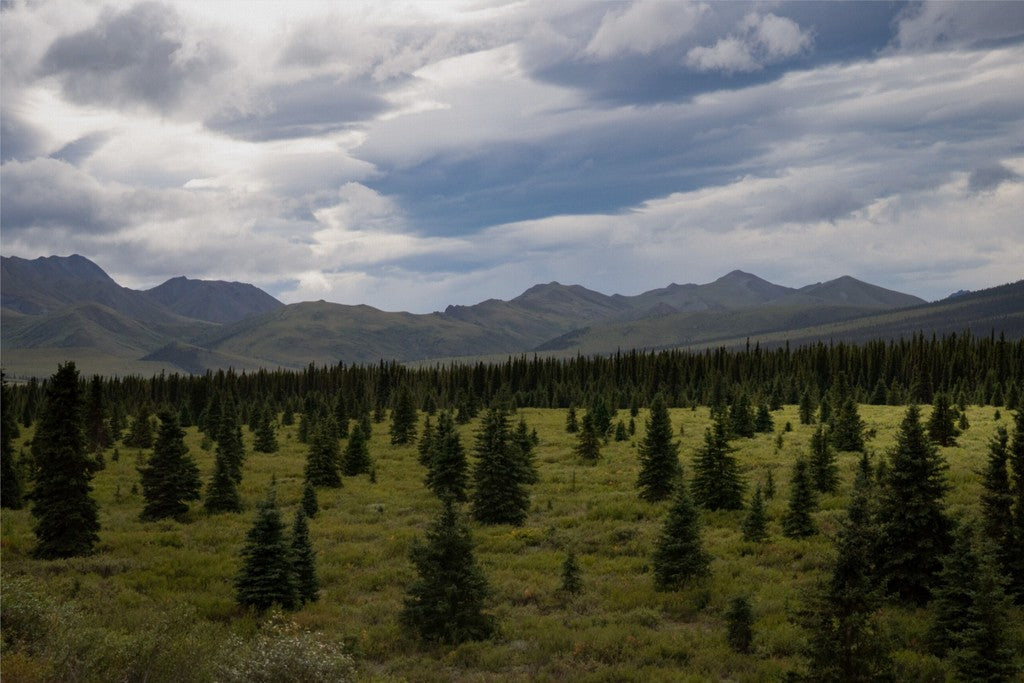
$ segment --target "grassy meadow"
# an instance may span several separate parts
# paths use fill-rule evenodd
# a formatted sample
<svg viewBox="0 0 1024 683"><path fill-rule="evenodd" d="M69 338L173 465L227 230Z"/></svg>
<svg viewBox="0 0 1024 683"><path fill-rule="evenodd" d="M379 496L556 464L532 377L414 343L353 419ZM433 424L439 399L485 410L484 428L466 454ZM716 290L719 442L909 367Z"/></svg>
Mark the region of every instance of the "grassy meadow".
<svg viewBox="0 0 1024 683"><path fill-rule="evenodd" d="M398 619L405 591L415 576L408 556L413 538L422 535L441 507L425 486L415 446L390 446L387 422L376 424L370 446L377 477L345 478L342 489L318 489L320 513L309 523L321 585L320 601L282 616L251 614L235 605L232 583L256 505L276 477L278 501L289 524L300 500L306 451L293 426L279 429L279 453L252 453L252 435L244 428L247 452L240 491L248 509L241 514L206 515L197 501L185 521L139 522L143 501L137 469L148 453L120 446L105 453L106 467L92 480L102 523L99 545L92 556L58 561L31 560L33 520L28 510L2 511L3 681L83 680L196 681L239 678L238 659L257 656L259 638L273 622L280 633L309 633L297 649L278 648L280 657L315 657L311 642L351 655L353 679L377 681L517 680L630 681L774 681L799 668L806 634L798 624L799 613L830 565L833 534L847 504L858 454L839 453L840 492L820 497L815 519L822 533L801 541L782 537L780 521L787 504L791 466L796 456L806 454L814 427L799 425L796 405L774 412L775 432L733 441L749 494L772 473L777 493L769 502L770 540L760 545L741 541L742 511L702 513L703 537L713 559L711 577L680 592L655 592L650 567L652 551L669 504L648 504L637 498L638 444L648 413L641 411L632 440L605 444L597 465L582 464L573 454L576 436L565 432L565 410L521 409L517 411L540 436L535 456L541 480L531 488L532 508L524 527L472 525L478 559L493 588L488 610L497 617L500 632L493 639L454 646L423 646L402 631ZM954 515L976 517L988 442L999 424L1013 428L1007 410L997 423L993 407L972 407L967 412L971 425L955 447L941 449L949 465L947 506ZM925 653L922 639L929 613L886 606L881 619L894 644L901 680L944 680L952 674L945 663ZM709 418L708 408L671 410L687 482ZM755 620L753 654L736 654L726 644L725 615L732 597L750 598ZM861 406L860 415L872 433L868 448L880 455L892 446L905 407ZM559 594L561 565L570 549L578 555L584 588L579 596ZM213 450L202 448L202 435L190 427L186 441L206 483L213 472ZM1018 643L1024 643L1024 615L1018 607L1012 614ZM460 428L469 454L477 421ZM33 431L23 429L16 451Z"/></svg>

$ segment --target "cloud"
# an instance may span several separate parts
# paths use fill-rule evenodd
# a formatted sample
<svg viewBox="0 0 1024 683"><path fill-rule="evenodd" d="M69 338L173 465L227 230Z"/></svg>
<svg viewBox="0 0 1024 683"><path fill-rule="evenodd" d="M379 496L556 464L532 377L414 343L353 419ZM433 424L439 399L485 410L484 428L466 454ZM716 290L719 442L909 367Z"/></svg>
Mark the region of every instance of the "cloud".
<svg viewBox="0 0 1024 683"><path fill-rule="evenodd" d="M952 47L967 47L1006 41L1019 42L1024 39L1024 4L1017 2L994 2L990 1L966 2L951 2L928 0L919 4L912 5L899 20L896 43L903 49L946 49Z"/></svg>
<svg viewBox="0 0 1024 683"><path fill-rule="evenodd" d="M968 186L971 192L978 192L992 190L996 188L1003 182L1014 180L1018 180L1022 177L1012 170L1001 164L994 164L975 169L969 174Z"/></svg>
<svg viewBox="0 0 1024 683"><path fill-rule="evenodd" d="M120 13L106 9L91 28L57 38L42 57L39 67L41 75L57 77L66 97L77 103L107 105L143 104L163 113L172 110L182 102L188 89L209 83L213 75L226 66L225 56L215 45L193 38L172 8L153 2L142 2Z"/></svg>
<svg viewBox="0 0 1024 683"><path fill-rule="evenodd" d="M700 16L709 9L704 3L692 2L667 2L647 1L633 3L619 11L611 10L606 14L597 31L585 48L585 54L598 58L607 58L629 52L647 54L671 44L694 30Z"/></svg>
<svg viewBox="0 0 1024 683"><path fill-rule="evenodd" d="M718 40L712 47L696 46L689 50L686 59L687 65L699 71L711 71L740 72L760 70L765 66L800 54L811 47L812 36L792 20L769 13L763 15L751 12L740 21L735 34Z"/></svg>

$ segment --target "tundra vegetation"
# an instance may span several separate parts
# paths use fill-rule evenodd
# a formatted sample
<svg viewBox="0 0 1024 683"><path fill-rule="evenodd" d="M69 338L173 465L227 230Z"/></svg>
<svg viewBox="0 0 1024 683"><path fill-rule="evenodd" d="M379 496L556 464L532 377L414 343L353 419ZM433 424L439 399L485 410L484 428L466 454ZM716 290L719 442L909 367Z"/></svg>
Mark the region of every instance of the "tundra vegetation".
<svg viewBox="0 0 1024 683"><path fill-rule="evenodd" d="M954 373L940 363L889 364L891 376L875 377L848 361L870 347L843 348L847 382L828 384L837 349L823 346L823 372L764 373L769 351L705 356L721 370L698 379L671 371L671 354L646 357L668 366L643 382L615 379L615 359L567 362L566 377L592 362L589 380L534 390L521 381L531 363L468 366L462 385L446 369L406 369L399 366L311 368L304 373L102 380L100 394L110 438L85 439L104 430L62 426L75 455L75 490L84 491L82 538L63 537L57 554L42 500L56 500L51 401L86 401L92 385L80 378L76 399L66 364L47 382L4 387L4 468L18 475L19 497L2 515L2 676L11 681L89 680L683 680L1013 680L1024 668L1024 616L1021 568L1024 516L1024 420L1018 384L1024 379L1024 345L978 340ZM949 446L928 435L933 406L913 392L944 393L950 411L968 425ZM600 457L589 458L567 416L571 404L591 411ZM125 415L143 416L160 415L150 447L127 446ZM744 436L750 405L771 405L772 430ZM643 471L666 453L677 453L678 466L658 465L671 485L666 496ZM395 406L414 398L415 429L393 429ZM277 451L256 448L270 404ZM859 451L844 450L828 434L838 419ZM636 433L618 441L612 427L629 410ZM177 492L155 498L156 474L166 471ZM360 442L357 474L343 471L352 438ZM892 404L870 403L880 379ZM914 533L913 520L927 520L931 537ZM203 486L198 498L191 483L193 464ZM716 475L727 497L712 498ZM458 577L456 600L444 578ZM326 468L346 476L320 478Z"/></svg>

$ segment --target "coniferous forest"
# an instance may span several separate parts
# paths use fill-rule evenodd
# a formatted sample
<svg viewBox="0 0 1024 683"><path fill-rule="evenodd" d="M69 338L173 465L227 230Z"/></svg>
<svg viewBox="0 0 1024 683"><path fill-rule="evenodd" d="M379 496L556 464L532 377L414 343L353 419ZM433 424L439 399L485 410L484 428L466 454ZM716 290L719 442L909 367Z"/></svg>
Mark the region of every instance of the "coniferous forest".
<svg viewBox="0 0 1024 683"><path fill-rule="evenodd" d="M819 344L796 348L645 352L568 359L516 357L497 364L310 366L304 370L108 378L80 376L73 362L61 364L49 380L2 386L2 673L5 680L749 680L1018 680L1024 662L1024 341L965 335L860 344Z"/></svg>

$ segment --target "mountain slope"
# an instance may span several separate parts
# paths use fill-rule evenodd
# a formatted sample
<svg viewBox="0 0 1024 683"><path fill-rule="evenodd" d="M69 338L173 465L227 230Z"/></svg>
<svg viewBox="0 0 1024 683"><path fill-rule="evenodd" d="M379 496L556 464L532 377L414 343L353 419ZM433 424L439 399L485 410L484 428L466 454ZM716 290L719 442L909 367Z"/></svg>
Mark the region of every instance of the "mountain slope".
<svg viewBox="0 0 1024 683"><path fill-rule="evenodd" d="M217 323L230 323L279 308L284 304L260 289L250 284L234 282L195 280L179 276L143 293L176 313L190 318Z"/></svg>

